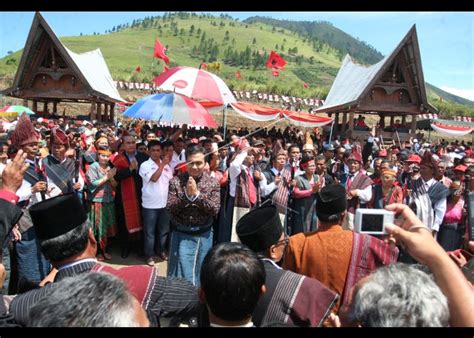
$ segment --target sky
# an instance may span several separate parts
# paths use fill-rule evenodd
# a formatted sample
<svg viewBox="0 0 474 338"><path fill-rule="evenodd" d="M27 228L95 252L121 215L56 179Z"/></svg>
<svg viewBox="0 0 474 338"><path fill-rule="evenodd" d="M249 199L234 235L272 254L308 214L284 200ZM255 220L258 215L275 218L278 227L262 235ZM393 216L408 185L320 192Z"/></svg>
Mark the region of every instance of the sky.
<svg viewBox="0 0 474 338"><path fill-rule="evenodd" d="M474 12L224 12L240 20L257 15L271 17L278 19L306 21L327 21L354 37L366 42L374 47L384 55L390 54L414 23L416 24L425 81L451 93L474 101ZM149 16L163 15L163 12L41 12L58 37L74 36L96 32L103 33L114 26ZM34 12L0 12L0 58L6 56L9 51L16 51L23 48L34 16ZM218 16L223 12L210 12Z"/></svg>

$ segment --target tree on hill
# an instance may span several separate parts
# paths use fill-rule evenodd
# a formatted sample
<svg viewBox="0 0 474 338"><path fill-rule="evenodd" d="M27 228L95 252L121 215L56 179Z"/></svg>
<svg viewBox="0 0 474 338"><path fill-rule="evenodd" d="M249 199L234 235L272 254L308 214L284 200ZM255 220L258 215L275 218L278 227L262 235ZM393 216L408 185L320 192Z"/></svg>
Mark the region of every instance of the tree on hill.
<svg viewBox="0 0 474 338"><path fill-rule="evenodd" d="M191 25L189 32L189 35L192 36L194 32L195 28L194 25Z"/></svg>

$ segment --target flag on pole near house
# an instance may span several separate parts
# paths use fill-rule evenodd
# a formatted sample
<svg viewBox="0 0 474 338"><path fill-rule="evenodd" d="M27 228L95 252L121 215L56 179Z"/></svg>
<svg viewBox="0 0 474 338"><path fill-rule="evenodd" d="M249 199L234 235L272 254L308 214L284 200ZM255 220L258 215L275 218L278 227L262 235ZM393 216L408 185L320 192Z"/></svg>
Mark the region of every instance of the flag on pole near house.
<svg viewBox="0 0 474 338"><path fill-rule="evenodd" d="M272 70L272 74L274 77L278 77L280 73L275 69Z"/></svg>
<svg viewBox="0 0 474 338"><path fill-rule="evenodd" d="M166 54L166 50L167 50L159 41L158 39L155 39L154 53L154 57L164 60L166 64L169 64L170 62L169 58Z"/></svg>
<svg viewBox="0 0 474 338"><path fill-rule="evenodd" d="M240 80L241 79L241 75L240 70L237 70L235 74L236 79Z"/></svg>
<svg viewBox="0 0 474 338"><path fill-rule="evenodd" d="M273 51L271 51L270 55L266 63L266 67L272 69L272 68L277 69L283 69L286 64L286 61L277 53Z"/></svg>
<svg viewBox="0 0 474 338"><path fill-rule="evenodd" d="M141 67L139 66L138 65L135 69L136 72L141 72Z"/></svg>
<svg viewBox="0 0 474 338"><path fill-rule="evenodd" d="M303 84L304 88L308 88L309 87L308 83L304 82Z"/></svg>

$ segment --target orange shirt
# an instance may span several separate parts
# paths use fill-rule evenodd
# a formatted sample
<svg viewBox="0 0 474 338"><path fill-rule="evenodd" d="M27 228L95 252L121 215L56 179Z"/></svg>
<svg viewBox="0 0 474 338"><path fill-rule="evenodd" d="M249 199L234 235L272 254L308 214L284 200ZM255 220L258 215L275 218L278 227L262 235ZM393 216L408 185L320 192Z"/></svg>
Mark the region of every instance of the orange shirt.
<svg viewBox="0 0 474 338"><path fill-rule="evenodd" d="M290 237L288 247L284 259L283 268L299 273L318 280L326 286L337 293L342 297L352 252L353 236L353 232L349 230L343 230L340 225L334 225L324 228L319 227L318 231L310 233L300 233ZM338 312L340 300L334 309Z"/></svg>

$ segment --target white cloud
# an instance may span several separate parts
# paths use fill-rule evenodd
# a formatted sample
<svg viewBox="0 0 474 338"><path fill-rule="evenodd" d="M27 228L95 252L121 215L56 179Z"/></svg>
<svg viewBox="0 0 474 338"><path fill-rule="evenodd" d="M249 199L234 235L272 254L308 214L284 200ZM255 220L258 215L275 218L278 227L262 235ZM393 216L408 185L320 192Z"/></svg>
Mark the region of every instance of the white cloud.
<svg viewBox="0 0 474 338"><path fill-rule="evenodd" d="M441 86L440 88L445 91L450 93L464 98L469 100L474 101L474 89L461 89L445 86Z"/></svg>

